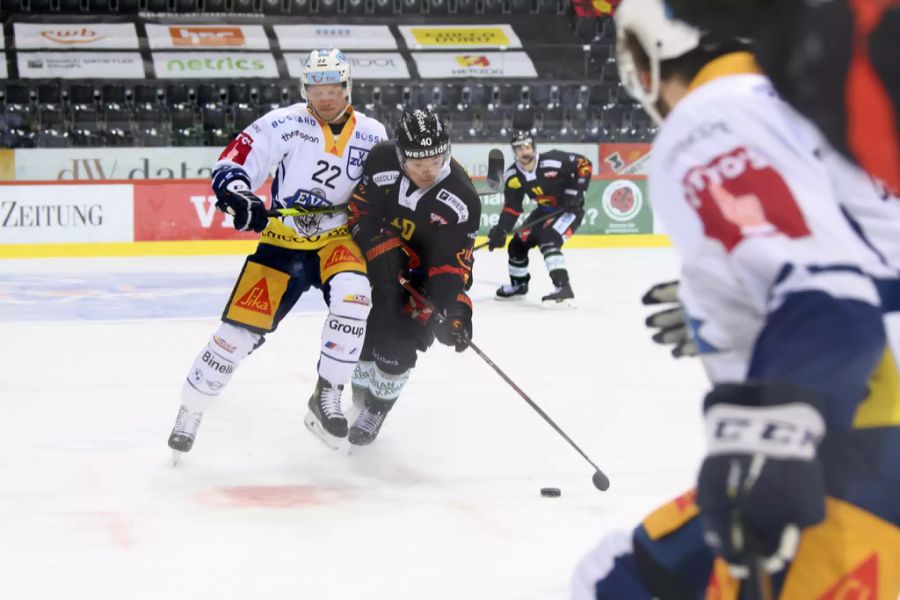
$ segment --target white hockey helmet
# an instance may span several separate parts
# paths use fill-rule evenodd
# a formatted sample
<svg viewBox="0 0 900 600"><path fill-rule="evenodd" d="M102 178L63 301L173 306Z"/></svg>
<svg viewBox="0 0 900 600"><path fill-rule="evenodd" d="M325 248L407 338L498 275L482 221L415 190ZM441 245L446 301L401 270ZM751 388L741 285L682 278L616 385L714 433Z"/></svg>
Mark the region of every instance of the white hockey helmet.
<svg viewBox="0 0 900 600"><path fill-rule="evenodd" d="M351 103L352 82L349 62L340 50L333 48L329 49L320 49L311 51L304 64L301 76L301 96L307 101L306 86L326 84L341 84L346 92L347 104Z"/></svg>
<svg viewBox="0 0 900 600"><path fill-rule="evenodd" d="M616 9L615 20L617 35L617 63L620 80L630 95L641 102L645 110L658 124L664 120L656 107L659 96L660 80L660 62L667 60L677 58L695 49L701 45L702 34L700 30L674 18L670 10L663 0L623 0ZM649 58L650 66L650 90L645 90L641 83L636 61L625 44L626 34L630 32L635 36Z"/></svg>

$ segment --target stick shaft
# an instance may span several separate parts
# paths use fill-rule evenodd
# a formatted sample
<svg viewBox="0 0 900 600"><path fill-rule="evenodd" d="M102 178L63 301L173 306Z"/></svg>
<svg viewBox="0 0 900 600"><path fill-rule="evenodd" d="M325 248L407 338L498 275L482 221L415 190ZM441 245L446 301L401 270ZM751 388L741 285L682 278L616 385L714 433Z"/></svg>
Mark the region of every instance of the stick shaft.
<svg viewBox="0 0 900 600"><path fill-rule="evenodd" d="M536 403L471 340L468 346L493 369L507 384L561 436L598 472L603 472L584 452L546 413L540 406ZM445 318L435 306L417 291L402 274L399 278L400 284L418 301L431 310L440 323Z"/></svg>
<svg viewBox="0 0 900 600"><path fill-rule="evenodd" d="M564 209L559 209L539 217L541 218L534 219L519 226L510 231L508 235L514 235L522 230L535 225L540 222L546 219L553 218L562 213L567 211ZM477 245L473 248L473 252L485 247L489 245L489 241L487 241Z"/></svg>

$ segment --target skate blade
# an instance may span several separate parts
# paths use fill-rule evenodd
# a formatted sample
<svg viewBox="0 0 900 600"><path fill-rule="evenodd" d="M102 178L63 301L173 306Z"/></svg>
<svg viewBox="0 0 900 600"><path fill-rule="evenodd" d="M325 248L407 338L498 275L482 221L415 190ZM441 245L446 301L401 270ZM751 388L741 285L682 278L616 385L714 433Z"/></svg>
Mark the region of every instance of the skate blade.
<svg viewBox="0 0 900 600"><path fill-rule="evenodd" d="M340 449L344 442L344 438L339 438L332 435L323 429L311 411L309 411L304 419L304 424L308 431L323 442L329 449L336 451Z"/></svg>
<svg viewBox="0 0 900 600"><path fill-rule="evenodd" d="M172 467L179 467L182 457L187 453L172 449Z"/></svg>
<svg viewBox="0 0 900 600"><path fill-rule="evenodd" d="M521 295L505 297L495 295L494 300L502 302L515 302L524 300L526 297L525 295Z"/></svg>
<svg viewBox="0 0 900 600"><path fill-rule="evenodd" d="M577 308L577 305L574 299L567 299L565 300L548 300L542 301L542 306L549 309L566 309Z"/></svg>

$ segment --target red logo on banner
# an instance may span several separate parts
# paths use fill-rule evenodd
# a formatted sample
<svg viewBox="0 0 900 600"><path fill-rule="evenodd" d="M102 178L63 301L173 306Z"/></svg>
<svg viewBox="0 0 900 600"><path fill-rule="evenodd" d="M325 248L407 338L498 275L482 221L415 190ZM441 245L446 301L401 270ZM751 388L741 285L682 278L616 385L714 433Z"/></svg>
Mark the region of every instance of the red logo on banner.
<svg viewBox="0 0 900 600"><path fill-rule="evenodd" d="M490 67L490 62L487 56L481 55L458 55L456 58L458 64L464 67L481 67L485 68Z"/></svg>
<svg viewBox="0 0 900 600"><path fill-rule="evenodd" d="M269 294L268 286L264 277L257 281L250 290L236 302L235 306L267 315L271 315L271 304Z"/></svg>
<svg viewBox="0 0 900 600"><path fill-rule="evenodd" d="M687 172L682 182L687 199L697 212L703 223L706 236L718 240L730 251L741 242L748 231L759 233L772 233L779 232L791 238L798 238L811 235L801 211L792 193L781 176L760 154L740 146L731 152L717 157L704 166L694 168Z"/></svg>
<svg viewBox="0 0 900 600"><path fill-rule="evenodd" d="M239 232L234 229L231 218L215 208L215 198L212 194L209 180L182 181L134 180L134 233L136 241L232 240L259 240L259 235L252 232Z"/></svg>
<svg viewBox="0 0 900 600"><path fill-rule="evenodd" d="M253 140L250 136L242 132L226 147L220 156L218 160L227 160L241 165L245 164L246 159L252 148Z"/></svg>
<svg viewBox="0 0 900 600"><path fill-rule="evenodd" d="M627 187L621 187L613 192L610 201L611 206L622 213L628 213L634 207L635 199L632 190Z"/></svg>
<svg viewBox="0 0 900 600"><path fill-rule="evenodd" d="M180 47L237 47L245 45L245 39L241 27L225 27L217 26L207 27L195 26L191 27L183 26L170 26L169 30L173 45Z"/></svg>

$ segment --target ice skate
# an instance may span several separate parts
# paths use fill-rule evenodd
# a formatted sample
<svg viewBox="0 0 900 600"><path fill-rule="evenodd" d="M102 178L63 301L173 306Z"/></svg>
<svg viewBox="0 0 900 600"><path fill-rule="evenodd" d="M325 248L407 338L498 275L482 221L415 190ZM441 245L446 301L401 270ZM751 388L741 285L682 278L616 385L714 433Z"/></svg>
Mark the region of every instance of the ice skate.
<svg viewBox="0 0 900 600"><path fill-rule="evenodd" d="M174 426L168 440L168 445L173 451L173 464L177 464L181 456L190 451L194 442L203 414L202 412L192 412L185 407L181 406Z"/></svg>
<svg viewBox="0 0 900 600"><path fill-rule="evenodd" d="M497 289L495 299L500 301L515 300L520 300L526 296L528 292L528 287L529 277L520 278L518 277L513 277L510 284L506 284Z"/></svg>
<svg viewBox="0 0 900 600"><path fill-rule="evenodd" d="M376 438L385 420L386 416L393 406L396 400L386 401L378 400L368 395L365 406L359 416L349 429L348 440L352 446L365 446L371 444Z"/></svg>
<svg viewBox="0 0 900 600"><path fill-rule="evenodd" d="M319 377L316 388L308 403L309 410L304 420L305 427L334 451L340 447L342 439L346 438L348 434L348 423L341 410L341 396L344 386L333 386L327 381Z"/></svg>
<svg viewBox="0 0 900 600"><path fill-rule="evenodd" d="M576 307L574 296L571 286L567 283L556 287L554 291L549 294L542 297L542 303L545 307L554 308L572 308Z"/></svg>

